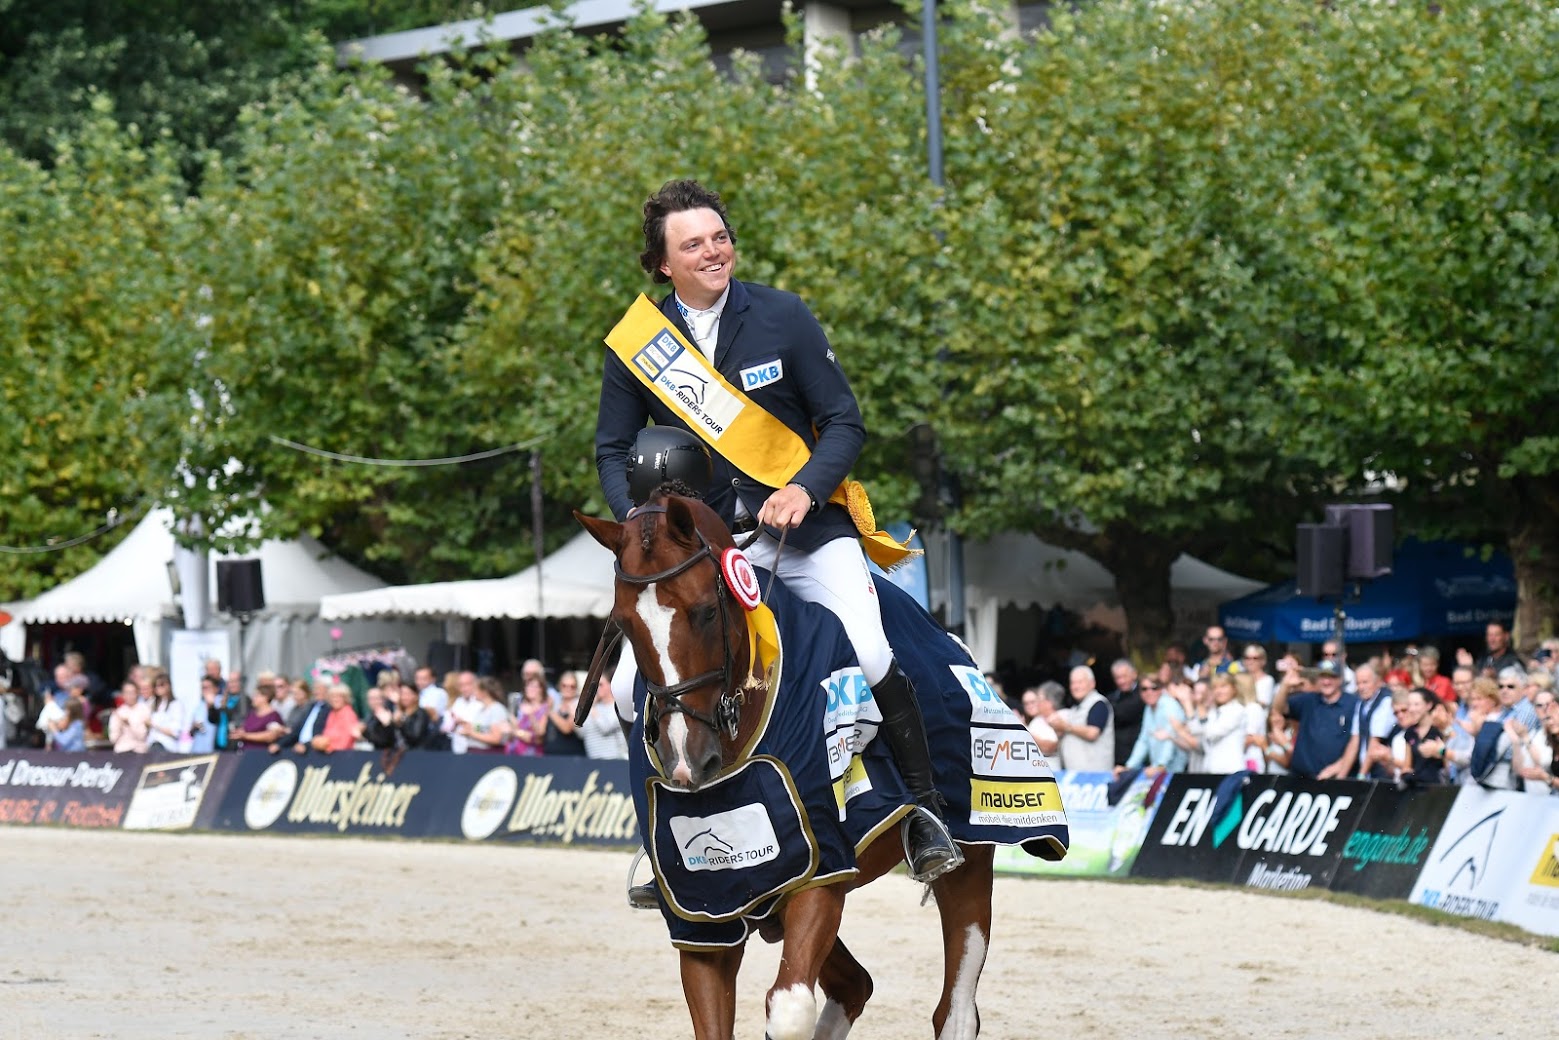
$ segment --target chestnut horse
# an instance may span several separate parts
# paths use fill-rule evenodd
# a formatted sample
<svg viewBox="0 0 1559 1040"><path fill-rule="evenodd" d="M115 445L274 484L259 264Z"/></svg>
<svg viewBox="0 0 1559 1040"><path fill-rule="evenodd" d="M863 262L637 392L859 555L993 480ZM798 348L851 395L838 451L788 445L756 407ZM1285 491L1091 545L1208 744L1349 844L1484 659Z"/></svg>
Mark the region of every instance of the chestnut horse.
<svg viewBox="0 0 1559 1040"><path fill-rule="evenodd" d="M725 526L705 504L660 490L622 524L574 514L594 538L616 555L616 594L611 620L630 642L647 691L643 709L645 738L662 777L679 789L694 791L736 766L748 751L771 692L754 666L743 609L722 575L721 554L735 543ZM847 890L884 876L904 858L895 826L855 851L858 873L850 880L801 889L785 896L757 927L766 940L782 942L780 967L766 998L768 1040L845 1037L871 997L872 979L837 936ZM991 921L993 848L987 844L965 844L965 865L931 882L942 924L945 980L931 1020L936 1038L962 1040L979 1035L976 988L985 960ZM743 946L680 951L680 974L698 1040L730 1040L734 1031L736 982Z"/></svg>

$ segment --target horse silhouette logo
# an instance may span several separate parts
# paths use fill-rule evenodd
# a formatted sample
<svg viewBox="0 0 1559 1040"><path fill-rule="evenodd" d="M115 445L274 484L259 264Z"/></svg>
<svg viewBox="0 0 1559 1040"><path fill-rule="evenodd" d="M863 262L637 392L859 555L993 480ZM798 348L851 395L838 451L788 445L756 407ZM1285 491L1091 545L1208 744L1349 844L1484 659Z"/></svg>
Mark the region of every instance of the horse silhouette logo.
<svg viewBox="0 0 1559 1040"><path fill-rule="evenodd" d="M717 835L712 828L707 828L690 837L683 845L684 852L690 850L694 843L702 840L702 845L698 851L703 856L708 859L721 859L728 858L734 851L734 846Z"/></svg>
<svg viewBox="0 0 1559 1040"><path fill-rule="evenodd" d="M663 371L663 378L670 382L674 388L684 394L695 406L703 407L708 389L709 379L706 374L690 366L683 366L679 361L667 366Z"/></svg>

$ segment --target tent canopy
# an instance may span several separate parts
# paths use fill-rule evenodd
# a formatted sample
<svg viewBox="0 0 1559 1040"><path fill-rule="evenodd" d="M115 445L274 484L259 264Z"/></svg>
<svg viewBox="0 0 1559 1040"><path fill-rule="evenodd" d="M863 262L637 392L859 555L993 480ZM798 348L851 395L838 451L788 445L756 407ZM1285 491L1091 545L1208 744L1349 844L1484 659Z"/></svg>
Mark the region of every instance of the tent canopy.
<svg viewBox="0 0 1559 1040"><path fill-rule="evenodd" d="M1443 542L1420 543L1412 539L1395 550L1392 574L1360 583L1358 599L1344 602L1346 640L1376 642L1440 636L1481 634L1491 620L1509 624L1514 614L1517 592L1512 563L1507 555L1498 552L1486 561L1460 544ZM1335 635L1334 604L1298 594L1295 581L1286 581L1225 604L1220 609L1220 621L1232 638L1258 642L1321 643Z"/></svg>
<svg viewBox="0 0 1559 1040"><path fill-rule="evenodd" d="M610 613L614 599L613 556L583 531L540 563L508 577L377 588L371 591L325 596L320 602L321 616L328 620L364 618L421 617L483 619L490 618L528 618L603 617Z"/></svg>
<svg viewBox="0 0 1559 1040"><path fill-rule="evenodd" d="M0 633L8 655L19 658L26 645L26 626L68 622L131 623L140 662L161 663L170 637L170 620L179 617L180 607L168 570L175 557L172 511L159 508L148 513L124 540L87 571L11 611L17 618ZM219 619L214 627L226 627L233 638L247 634L241 667L251 674L258 668L276 668L294 675L305 670L315 655L333 646L330 628L318 618L320 599L334 593L361 592L384 587L379 579L331 554L317 540L304 536L292 541L269 540L245 557L260 559L266 608L253 616L251 625L241 630L237 620ZM380 639L418 642L430 637L425 624L350 633L355 641ZM203 584L181 571L186 600L203 588L214 601L217 558L212 558L201 576L198 557L188 553ZM206 615L216 613L212 602Z"/></svg>
<svg viewBox="0 0 1559 1040"><path fill-rule="evenodd" d="M18 621L34 624L69 622L102 622L146 620L175 616L179 608L168 572L168 563L174 559L173 517L169 509L157 509L150 512L123 541L87 571L39 596L16 612ZM255 554L261 561L266 608L256 616L314 616L322 597L331 593L372 589L383 585L377 578L334 556L315 540L305 535L293 541L266 540ZM211 559L209 589L216 590L216 558Z"/></svg>

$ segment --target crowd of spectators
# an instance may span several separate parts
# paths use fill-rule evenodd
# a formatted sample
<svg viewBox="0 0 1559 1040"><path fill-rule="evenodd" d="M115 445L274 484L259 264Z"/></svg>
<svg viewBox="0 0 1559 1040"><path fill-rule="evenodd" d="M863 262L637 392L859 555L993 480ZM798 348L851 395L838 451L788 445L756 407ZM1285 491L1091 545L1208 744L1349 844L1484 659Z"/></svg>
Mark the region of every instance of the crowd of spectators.
<svg viewBox="0 0 1559 1040"><path fill-rule="evenodd" d="M110 750L118 753L231 751L320 756L350 750L416 749L471 753L626 759L627 746L606 681L584 725L574 725L582 674L564 670L553 687L540 660L524 662L519 692L509 693L497 678L467 671L449 672L440 684L431 668L417 667L409 677L386 667L360 699L339 677L324 675L308 680L262 671L248 687L238 672L223 673L220 661L207 660L196 699L175 697L169 672L159 667L136 665L118 691L97 691L80 653L67 654L44 689L34 724L35 740L43 746L61 751Z"/></svg>
<svg viewBox="0 0 1559 1040"><path fill-rule="evenodd" d="M1120 774L1131 770L1287 774L1314 779L1363 779L1407 785L1458 783L1559 795L1559 707L1555 707L1555 671L1559 640L1549 640L1528 655L1515 652L1505 625L1488 625L1483 655L1459 649L1450 675L1442 674L1440 650L1433 645L1408 645L1395 655L1386 647L1350 662L1336 641L1324 642L1310 661L1285 652L1270 670L1267 648L1252 643L1235 654L1222 627L1212 626L1204 633L1205 657L1194 663L1174 654L1144 674L1129 660L1116 660L1109 670L1113 688L1102 693L1088 664L1073 667L1065 690L1052 681L1023 690L1017 706L1040 747L1062 769Z"/></svg>

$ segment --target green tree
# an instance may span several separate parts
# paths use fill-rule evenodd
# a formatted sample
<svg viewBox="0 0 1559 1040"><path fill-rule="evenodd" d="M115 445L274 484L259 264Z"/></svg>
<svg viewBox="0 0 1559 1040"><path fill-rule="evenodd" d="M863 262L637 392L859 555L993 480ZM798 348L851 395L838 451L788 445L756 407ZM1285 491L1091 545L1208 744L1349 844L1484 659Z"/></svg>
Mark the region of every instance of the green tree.
<svg viewBox="0 0 1559 1040"><path fill-rule="evenodd" d="M11 547L37 547L71 540L107 523L110 514L133 519L154 503L173 475L185 401L187 351L183 318L171 304L176 297L176 239L182 188L171 158L164 150L144 151L116 126L101 102L71 144L60 151L50 173L0 147L0 306L5 362L0 368L0 394L7 420L0 424L0 529ZM81 571L119 536L114 535L60 551L6 557L0 599L29 597Z"/></svg>

